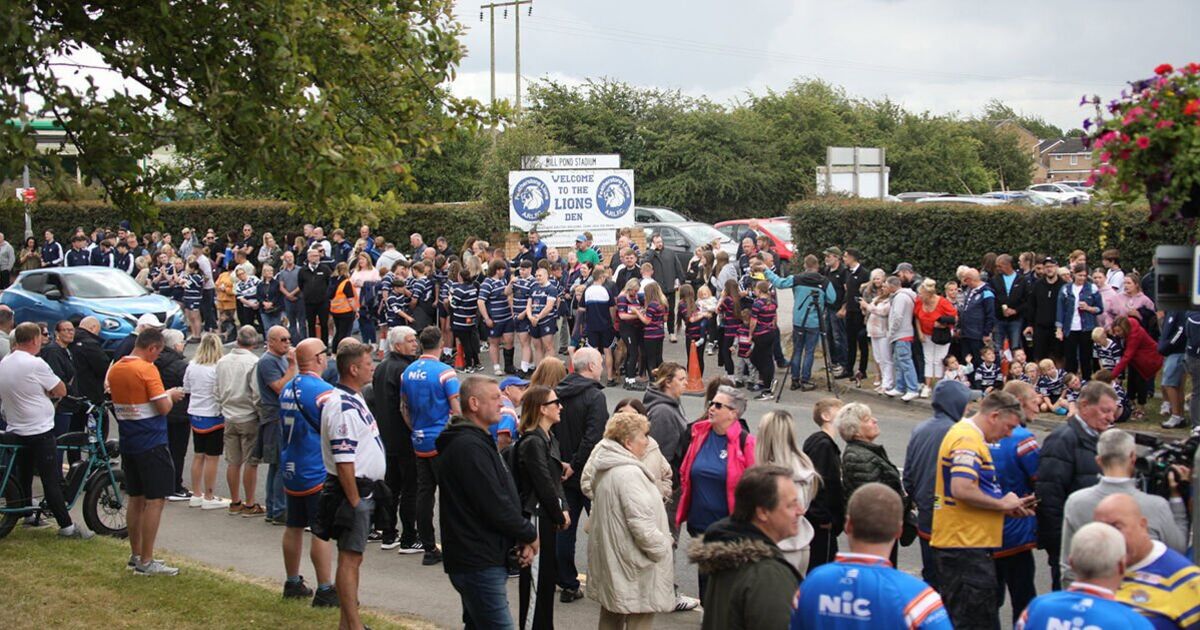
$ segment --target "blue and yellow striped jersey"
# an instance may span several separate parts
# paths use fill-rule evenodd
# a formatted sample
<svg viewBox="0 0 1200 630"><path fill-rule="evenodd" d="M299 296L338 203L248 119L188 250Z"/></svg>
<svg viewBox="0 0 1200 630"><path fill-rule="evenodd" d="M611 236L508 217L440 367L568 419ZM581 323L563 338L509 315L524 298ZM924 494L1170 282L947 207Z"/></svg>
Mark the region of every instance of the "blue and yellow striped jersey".
<svg viewBox="0 0 1200 630"><path fill-rule="evenodd" d="M1200 568L1188 561L1186 557L1166 547L1164 543L1155 540L1152 552L1143 561L1128 569L1116 596L1118 600L1130 604L1151 622L1155 628L1193 630L1200 629Z"/></svg>

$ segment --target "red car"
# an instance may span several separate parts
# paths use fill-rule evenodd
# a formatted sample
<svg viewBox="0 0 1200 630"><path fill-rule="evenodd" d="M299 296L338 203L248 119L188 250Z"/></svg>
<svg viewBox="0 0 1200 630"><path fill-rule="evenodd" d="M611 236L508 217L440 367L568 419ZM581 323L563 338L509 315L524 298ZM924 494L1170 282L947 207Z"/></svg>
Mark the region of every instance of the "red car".
<svg viewBox="0 0 1200 630"><path fill-rule="evenodd" d="M741 219L725 221L713 225L718 231L727 236L736 244L740 244L741 237L749 231L751 221L757 221L760 232L768 236L773 242L775 250L783 260L790 261L794 252L790 222L784 217L776 217L760 219Z"/></svg>

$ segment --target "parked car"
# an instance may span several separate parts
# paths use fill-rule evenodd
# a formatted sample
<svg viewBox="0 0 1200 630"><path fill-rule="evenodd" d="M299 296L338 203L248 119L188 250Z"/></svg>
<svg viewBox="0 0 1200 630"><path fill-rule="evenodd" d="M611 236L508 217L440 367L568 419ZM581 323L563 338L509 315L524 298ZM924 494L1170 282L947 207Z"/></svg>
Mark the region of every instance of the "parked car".
<svg viewBox="0 0 1200 630"><path fill-rule="evenodd" d="M54 323L64 319L76 321L88 316L96 317L101 324L100 340L107 350L133 332L138 318L145 313L151 313L171 328L185 331L185 319L179 305L168 298L151 292L139 284L125 272L107 267L84 266L80 267L57 267L23 271L13 285L0 294L0 303L13 309L15 322L44 322L53 327Z"/></svg>
<svg viewBox="0 0 1200 630"><path fill-rule="evenodd" d="M986 206L1004 205L1005 200L979 196L951 196L929 197L917 199L915 203L959 203Z"/></svg>
<svg viewBox="0 0 1200 630"><path fill-rule="evenodd" d="M1090 194L1094 191L1094 186L1089 186L1085 180L1064 180L1057 183L1066 185L1078 191Z"/></svg>
<svg viewBox="0 0 1200 630"><path fill-rule="evenodd" d="M775 251L779 253L780 258L786 261L791 259L794 252L794 247L792 239L791 224L786 218L777 217L765 219L744 219L730 220L717 223L714 227L733 242L736 248L740 244L741 236L751 229L749 225L751 221L758 221L760 231L772 240Z"/></svg>
<svg viewBox="0 0 1200 630"><path fill-rule="evenodd" d="M664 250L676 256L681 268L685 270L697 247L703 244L717 242L720 248L725 251L732 257L736 252L736 243L709 224L689 221L684 223L674 222L665 222L641 224L648 246L654 233L662 234L664 244Z"/></svg>
<svg viewBox="0 0 1200 630"><path fill-rule="evenodd" d="M1060 205L1059 202L1050 199L1038 193L1030 191L994 191L981 195L984 197L998 199L1002 200L1007 203L1025 205L1037 207L1056 206Z"/></svg>
<svg viewBox="0 0 1200 630"><path fill-rule="evenodd" d="M1046 183L1031 185L1027 190L1041 194L1050 199L1055 200L1065 205L1085 203L1090 202L1090 195L1084 192L1082 192L1062 183L1050 182Z"/></svg>
<svg viewBox="0 0 1200 630"><path fill-rule="evenodd" d="M635 206L635 223L683 223L690 222L690 219L676 211L665 207Z"/></svg>
<svg viewBox="0 0 1200 630"><path fill-rule="evenodd" d="M902 202L915 202L920 199L935 197L940 197L949 196L949 193L939 192L905 192L894 196Z"/></svg>

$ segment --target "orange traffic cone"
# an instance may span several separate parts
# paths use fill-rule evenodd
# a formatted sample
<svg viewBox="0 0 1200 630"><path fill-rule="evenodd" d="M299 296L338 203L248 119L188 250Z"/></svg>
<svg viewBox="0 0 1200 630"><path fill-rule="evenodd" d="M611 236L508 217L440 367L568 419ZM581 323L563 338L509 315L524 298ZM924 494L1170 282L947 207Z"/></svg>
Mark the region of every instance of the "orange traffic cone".
<svg viewBox="0 0 1200 630"><path fill-rule="evenodd" d="M455 358L453 367L457 370L461 370L465 368L465 355L463 347L460 341L456 345Z"/></svg>
<svg viewBox="0 0 1200 630"><path fill-rule="evenodd" d="M573 374L574 372L573 360L567 360L566 363L568 374Z"/></svg>
<svg viewBox="0 0 1200 630"><path fill-rule="evenodd" d="M697 346L693 343L688 343L689 348L688 371L688 378L686 386L685 393L699 395L704 393L705 387L701 373Z"/></svg>

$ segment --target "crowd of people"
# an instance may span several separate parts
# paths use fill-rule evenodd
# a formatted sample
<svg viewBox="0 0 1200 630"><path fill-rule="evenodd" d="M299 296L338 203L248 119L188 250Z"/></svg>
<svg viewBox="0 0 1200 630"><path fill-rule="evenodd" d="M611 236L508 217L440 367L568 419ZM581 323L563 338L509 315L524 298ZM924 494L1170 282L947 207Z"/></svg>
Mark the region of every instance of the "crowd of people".
<svg viewBox="0 0 1200 630"><path fill-rule="evenodd" d="M185 230L177 247L168 235L76 231L66 252L47 231L40 264L98 264L122 268L185 306L186 334L145 315L134 334L106 356L95 319L16 325L11 310L0 306L0 405L10 434L21 440L26 497L36 468L62 537L90 537L70 519L57 486L56 436L83 428L67 393L101 404L111 396L128 496L129 567L136 575L169 576L179 572L155 557L155 539L167 501L283 526L283 596L341 609L340 628L358 628L358 571L368 548L420 555L424 566L441 565L460 597L466 627L514 627L504 584L518 577L517 624L553 628L555 606L588 597L600 604L600 628L650 628L655 615L703 608L704 628L849 627L866 622L909 627L995 628L1007 594L1020 627L1050 627L1071 610L1077 625L1200 628L1200 571L1183 556L1190 524L1181 485L1191 471L1173 467L1167 499L1134 487L1134 438L1114 425L1136 414L1160 368L1173 426L1183 423L1182 377L1200 366L1200 313L1157 313L1133 272L1122 277L1117 252L1104 252L1106 271L1093 274L1075 253L1065 276L1048 255L992 256L942 288L902 262L891 275L865 271L858 251L829 248L789 274L765 237L746 236L735 255L703 246L683 270L653 234L643 255L626 230L607 265L585 232L565 256L530 232L513 258L475 238L456 250L413 233L407 256L363 226L356 242L310 225L280 246L248 225L220 246L214 234ZM812 434L801 436L790 412L775 408L751 427L745 418L749 399L772 399L776 369L790 369L793 389L811 390L815 348L826 335L833 375L865 381L876 375L881 395L931 398L934 416L913 429L901 470L879 441L883 428L868 405L825 398L814 402ZM722 372L707 379L702 416L689 419L680 403L690 377L714 353ZM795 293L791 362L783 358L775 290ZM897 570L898 547L916 542L921 548L921 579ZM1068 417L1040 443L1024 423L1048 410ZM678 589L676 553L697 566L698 599ZM1054 593L1036 597L1034 549L1045 549ZM587 584L575 564L577 532L587 513ZM677 326L687 346L687 365L663 359L663 341L677 342ZM610 408L603 391L622 382L633 394ZM218 496L215 480L223 457L229 498ZM306 537L315 585L300 575ZM188 489L182 476L189 441L193 450ZM257 467L268 465L261 494ZM683 529L694 543L679 549Z"/></svg>

